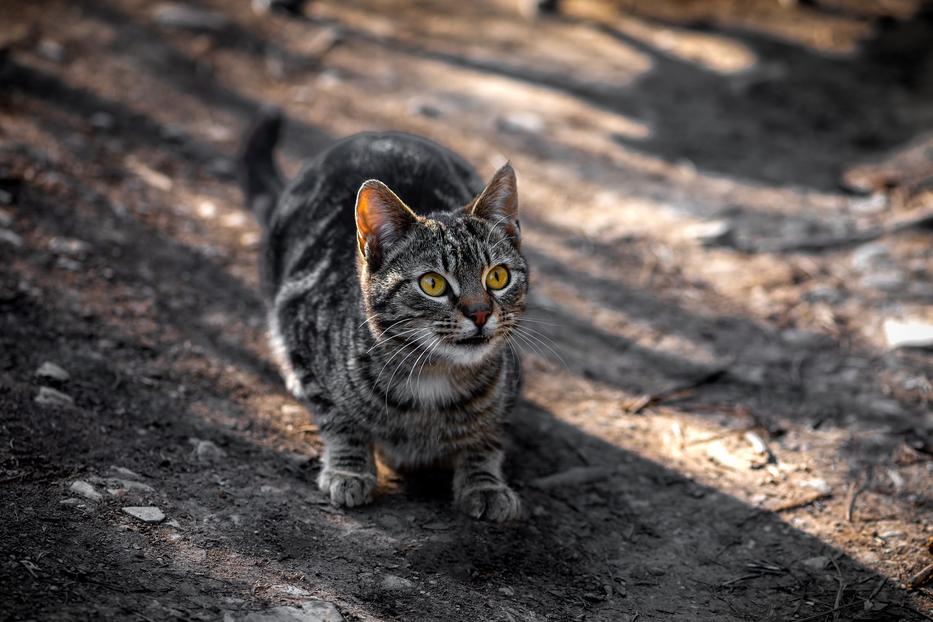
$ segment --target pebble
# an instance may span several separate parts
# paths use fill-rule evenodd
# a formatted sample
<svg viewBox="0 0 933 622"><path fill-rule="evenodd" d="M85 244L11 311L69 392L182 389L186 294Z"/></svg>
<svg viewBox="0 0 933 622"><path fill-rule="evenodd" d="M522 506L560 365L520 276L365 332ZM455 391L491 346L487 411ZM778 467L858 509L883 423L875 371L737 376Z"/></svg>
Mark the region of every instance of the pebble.
<svg viewBox="0 0 933 622"><path fill-rule="evenodd" d="M933 322L918 320L902 320L886 319L883 324L882 328L886 342L889 348L924 348L933 347Z"/></svg>
<svg viewBox="0 0 933 622"><path fill-rule="evenodd" d="M296 605L275 607L264 611L252 612L241 618L242 622L343 622L344 619L333 603L316 600L310 600ZM235 620L234 616L230 616L230 620ZM224 620L228 619L225 614Z"/></svg>
<svg viewBox="0 0 933 622"><path fill-rule="evenodd" d="M821 494L829 494L832 490L829 484L823 478L814 478L801 482L801 486L813 489L814 490Z"/></svg>
<svg viewBox="0 0 933 622"><path fill-rule="evenodd" d="M96 502L100 501L102 499L102 495L94 489L94 488L90 483L80 480L76 480L70 485L69 490L89 500Z"/></svg>
<svg viewBox="0 0 933 622"><path fill-rule="evenodd" d="M906 286L906 280L904 274L897 270L887 270L866 275L860 279L860 283L863 287L893 293L901 291Z"/></svg>
<svg viewBox="0 0 933 622"><path fill-rule="evenodd" d="M97 112L92 115L89 120L92 127L99 130L109 130L113 128L115 124L114 116L106 112L100 111L102 112Z"/></svg>
<svg viewBox="0 0 933 622"><path fill-rule="evenodd" d="M41 405L48 406L68 406L73 405L74 401L70 396L62 392L52 388L43 386L39 388L39 392L35 398L35 402Z"/></svg>
<svg viewBox="0 0 933 622"><path fill-rule="evenodd" d="M56 236L51 239L48 244L48 248L53 252L60 255L67 255L76 257L80 257L88 253L91 248L91 244L79 239Z"/></svg>
<svg viewBox="0 0 933 622"><path fill-rule="evenodd" d="M889 263L890 259L890 250L887 245L881 242L876 242L861 245L852 253L850 261L853 268L860 272L866 272L872 269Z"/></svg>
<svg viewBox="0 0 933 622"><path fill-rule="evenodd" d="M826 556L817 556L805 560L801 563L805 566L814 570L820 570L826 567L830 562L829 558Z"/></svg>
<svg viewBox="0 0 933 622"><path fill-rule="evenodd" d="M611 476L614 472L614 468L604 467L576 467L547 476L530 481L530 485L537 488L546 490L563 486L575 486L603 480Z"/></svg>
<svg viewBox="0 0 933 622"><path fill-rule="evenodd" d="M165 515L158 507L152 506L130 506L121 508L123 512L141 520L147 523L159 523L165 519Z"/></svg>
<svg viewBox="0 0 933 622"><path fill-rule="evenodd" d="M728 220L714 220L691 225L685 228L684 234L688 239L692 239L704 245L710 245L727 243L733 238L734 230L733 226Z"/></svg>
<svg viewBox="0 0 933 622"><path fill-rule="evenodd" d="M141 476L133 471L124 467L113 465L109 468L113 472L124 477L125 478L138 480L141 479Z"/></svg>
<svg viewBox="0 0 933 622"><path fill-rule="evenodd" d="M223 15L216 12L196 8L182 4L170 3L161 3L154 9L153 20L160 25L173 28L218 32L228 27L230 21Z"/></svg>
<svg viewBox="0 0 933 622"><path fill-rule="evenodd" d="M46 361L39 367L35 373L35 375L41 378L46 378L56 380L62 382L69 380L70 376L66 370L54 363Z"/></svg>
<svg viewBox="0 0 933 622"><path fill-rule="evenodd" d="M415 585L412 581L396 575L389 574L384 576L380 586L385 590L392 591L405 591L413 589Z"/></svg>
<svg viewBox="0 0 933 622"><path fill-rule="evenodd" d="M41 58L56 63L61 63L65 61L65 48L59 43L50 39L42 39L37 45L36 52Z"/></svg>
<svg viewBox="0 0 933 622"><path fill-rule="evenodd" d="M220 460L226 456L226 452L211 441L207 440L193 439L189 439L195 446L193 453L194 457L200 462L205 463L210 463Z"/></svg>
<svg viewBox="0 0 933 622"><path fill-rule="evenodd" d="M522 113L514 113L497 119L496 124L498 128L503 131L521 133L521 132L532 133L540 133L544 128L545 124L543 118L538 114L527 112Z"/></svg>
<svg viewBox="0 0 933 622"><path fill-rule="evenodd" d="M19 235L8 229L0 229L0 242L8 244L17 248L23 247L23 240Z"/></svg>
<svg viewBox="0 0 933 622"><path fill-rule="evenodd" d="M514 591L512 588L505 586L507 587L499 587L498 592L504 595L509 597L514 596Z"/></svg>

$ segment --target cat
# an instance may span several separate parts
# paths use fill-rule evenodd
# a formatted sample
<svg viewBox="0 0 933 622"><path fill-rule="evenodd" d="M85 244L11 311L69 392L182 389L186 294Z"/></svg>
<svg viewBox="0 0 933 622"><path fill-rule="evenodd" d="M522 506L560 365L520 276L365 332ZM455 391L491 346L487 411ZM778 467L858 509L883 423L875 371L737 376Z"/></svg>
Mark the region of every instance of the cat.
<svg viewBox="0 0 933 622"><path fill-rule="evenodd" d="M502 476L504 425L520 390L519 360L508 339L524 311L529 269L521 251L516 175L510 164L503 165L486 186L461 156L427 139L405 133L364 133L345 138L312 158L291 183L284 183L272 153L281 133L282 114L268 110L246 138L239 165L245 199L263 228L261 267L263 294L268 303L270 337L288 389L314 413L325 448L317 484L335 506L355 507L372 501L376 485L375 454L395 470L441 467L452 468L454 504L472 517L500 522L521 517L521 500Z"/></svg>

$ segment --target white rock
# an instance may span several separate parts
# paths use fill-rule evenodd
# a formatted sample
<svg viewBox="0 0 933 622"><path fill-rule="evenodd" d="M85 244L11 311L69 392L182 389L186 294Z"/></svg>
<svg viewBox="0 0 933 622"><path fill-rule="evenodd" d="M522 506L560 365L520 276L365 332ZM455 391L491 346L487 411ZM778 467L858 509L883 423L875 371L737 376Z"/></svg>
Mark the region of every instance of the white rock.
<svg viewBox="0 0 933 622"><path fill-rule="evenodd" d="M829 494L832 490L829 484L823 478L814 478L801 482L801 486L810 488L821 494Z"/></svg>
<svg viewBox="0 0 933 622"><path fill-rule="evenodd" d="M282 586L279 586L279 590L283 595L295 597L306 597L311 595L310 592L302 588L292 585L286 585Z"/></svg>
<svg viewBox="0 0 933 622"><path fill-rule="evenodd" d="M814 570L820 570L826 567L830 562L829 558L826 556L816 556L802 561L803 565Z"/></svg>
<svg viewBox="0 0 933 622"><path fill-rule="evenodd" d="M520 112L501 117L497 121L497 125L501 130L513 132L539 133L544 129L545 125L544 119L540 115L529 112Z"/></svg>
<svg viewBox="0 0 933 622"><path fill-rule="evenodd" d="M65 369L54 363L46 361L39 367L35 373L36 376L43 378L47 378L57 380L62 382L66 381L71 377Z"/></svg>
<svg viewBox="0 0 933 622"><path fill-rule="evenodd" d="M890 250L888 246L882 242L874 242L859 246L852 254L850 260L853 268L860 272L866 272L872 269L889 263L890 259Z"/></svg>
<svg viewBox="0 0 933 622"><path fill-rule="evenodd" d="M125 478L137 480L141 479L141 476L133 471L124 467L117 466L115 465L111 465L110 470L121 476Z"/></svg>
<svg viewBox="0 0 933 622"><path fill-rule="evenodd" d="M152 506L131 506L122 508L123 512L141 520L147 523L159 523L165 519L165 515L158 507Z"/></svg>
<svg viewBox="0 0 933 622"><path fill-rule="evenodd" d="M23 243L22 239L19 235L12 231L8 229L0 229L0 242L6 243L18 248L22 247Z"/></svg>
<svg viewBox="0 0 933 622"><path fill-rule="evenodd" d="M192 453L196 460L203 463L210 463L220 460L225 457L226 452L211 441L192 438L190 441L195 447Z"/></svg>
<svg viewBox="0 0 933 622"><path fill-rule="evenodd" d="M101 500L102 496L99 492L96 491L92 485L87 482L80 480L75 480L69 488L73 492L89 500L97 502Z"/></svg>
<svg viewBox="0 0 933 622"><path fill-rule="evenodd" d="M160 25L169 27L196 30L213 31L221 31L229 25L229 21L223 14L212 11L204 10L182 4L170 3L164 3L157 6L153 15L154 20Z"/></svg>
<svg viewBox="0 0 933 622"><path fill-rule="evenodd" d="M684 234L688 239L692 239L705 244L713 244L727 241L733 235L733 226L728 220L712 220L691 225L684 229Z"/></svg>
<svg viewBox="0 0 933 622"><path fill-rule="evenodd" d="M870 289L875 289L887 292L900 292L906 285L906 279L903 273L897 270L888 270L869 274L861 278L859 282L864 287Z"/></svg>
<svg viewBox="0 0 933 622"><path fill-rule="evenodd" d="M412 581L395 575L388 574L384 576L381 585L382 588L389 591L404 591L413 589L415 585Z"/></svg>
<svg viewBox="0 0 933 622"><path fill-rule="evenodd" d="M250 613L242 618L242 622L343 622L344 619L334 604L328 602L316 600L310 600L297 605L276 607L263 611Z"/></svg>
<svg viewBox="0 0 933 622"><path fill-rule="evenodd" d="M73 399L68 395L53 388L43 386L39 388L39 392L34 401L40 405L49 406L69 406L74 403Z"/></svg>
<svg viewBox="0 0 933 622"><path fill-rule="evenodd" d="M883 330L886 342L889 348L912 347L918 348L933 347L933 322L918 320L901 320L888 319L883 322Z"/></svg>

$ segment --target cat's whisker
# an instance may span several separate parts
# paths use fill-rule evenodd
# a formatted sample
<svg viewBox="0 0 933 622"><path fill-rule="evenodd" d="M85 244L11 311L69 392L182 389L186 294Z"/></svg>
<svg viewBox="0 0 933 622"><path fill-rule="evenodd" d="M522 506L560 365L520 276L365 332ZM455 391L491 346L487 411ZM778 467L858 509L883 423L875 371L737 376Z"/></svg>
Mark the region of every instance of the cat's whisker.
<svg viewBox="0 0 933 622"><path fill-rule="evenodd" d="M413 354L417 353L420 347L420 343L416 348L404 358L401 361L395 368L386 385L385 404L386 413L388 416L388 399L392 386L392 382L399 369L401 369L404 364ZM430 340L430 335L426 337Z"/></svg>
<svg viewBox="0 0 933 622"><path fill-rule="evenodd" d="M431 342L414 363L411 368L407 382L409 389L412 390L411 381L414 371L418 366L419 363L426 354L439 342L439 338L435 337L435 340Z"/></svg>
<svg viewBox="0 0 933 622"><path fill-rule="evenodd" d="M379 339L394 327L405 322L414 321L410 318L403 318L395 322L385 329L378 334L375 338L376 343L373 347L379 343Z"/></svg>
<svg viewBox="0 0 933 622"><path fill-rule="evenodd" d="M536 341L545 347L556 356L569 372L570 368L562 356L555 348L557 345L555 342L553 347L549 345L548 341L554 342L550 338L527 327L516 327L516 334L523 333L525 337ZM534 333L536 333L541 336L536 336Z"/></svg>
<svg viewBox="0 0 933 622"><path fill-rule="evenodd" d="M487 233L487 237L485 241L485 245L489 245L489 238L491 237L492 233L496 231L496 227L504 220L506 220L510 215L506 214L496 220L490 228Z"/></svg>
<svg viewBox="0 0 933 622"><path fill-rule="evenodd" d="M421 340L429 336L430 330L429 328L422 328L421 331L424 331L424 334L416 334L416 337L411 341L403 343L389 358L384 364L374 382L377 385L384 371L392 361L397 356L409 347L417 347L416 344Z"/></svg>
<svg viewBox="0 0 933 622"><path fill-rule="evenodd" d="M366 353L368 353L378 346L383 345L387 343L393 339L398 339L403 337L412 333L416 333L420 330L431 330L427 328L423 327L421 328L417 328L407 329L398 333L391 335L384 339L373 344Z"/></svg>

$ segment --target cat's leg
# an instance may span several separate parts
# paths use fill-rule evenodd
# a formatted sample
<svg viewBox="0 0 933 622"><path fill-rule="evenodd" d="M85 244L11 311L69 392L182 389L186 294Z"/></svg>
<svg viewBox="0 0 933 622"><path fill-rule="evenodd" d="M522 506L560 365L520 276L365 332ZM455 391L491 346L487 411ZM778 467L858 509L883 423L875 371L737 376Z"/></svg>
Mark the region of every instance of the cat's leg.
<svg viewBox="0 0 933 622"><path fill-rule="evenodd" d="M501 522L519 518L522 512L522 506L520 498L507 484L502 473L503 452L500 448L484 447L464 451L457 458L454 468L453 488L455 502L460 509L475 518L480 518L496 522Z"/></svg>
<svg viewBox="0 0 933 622"><path fill-rule="evenodd" d="M371 502L376 485L376 471L371 441L363 434L342 425L339 432L322 426L322 435L325 445L323 460L323 467L318 477L318 485L321 491L329 495L332 504L339 507L354 507Z"/></svg>

